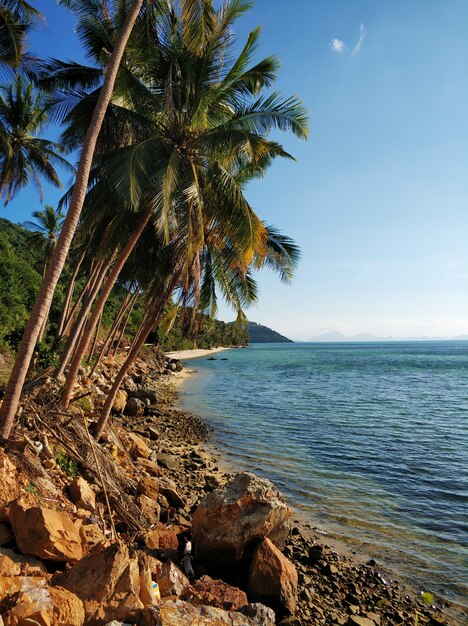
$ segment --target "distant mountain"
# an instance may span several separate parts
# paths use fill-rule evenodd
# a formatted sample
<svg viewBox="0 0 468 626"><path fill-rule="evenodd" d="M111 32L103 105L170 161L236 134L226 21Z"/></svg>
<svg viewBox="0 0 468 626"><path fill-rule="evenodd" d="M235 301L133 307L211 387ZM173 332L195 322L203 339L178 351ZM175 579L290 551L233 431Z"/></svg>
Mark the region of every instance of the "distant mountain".
<svg viewBox="0 0 468 626"><path fill-rule="evenodd" d="M253 322L248 322L249 342L252 343L281 343L292 342L292 340L269 328L263 325Z"/></svg>
<svg viewBox="0 0 468 626"><path fill-rule="evenodd" d="M398 339L390 336L384 337L377 336L370 333L363 333L351 336L347 336L338 331L330 331L314 337L309 340L311 342L370 342L399 341L445 341L450 340L450 338L438 337L410 337ZM460 335L453 338L452 340L468 340L468 335Z"/></svg>

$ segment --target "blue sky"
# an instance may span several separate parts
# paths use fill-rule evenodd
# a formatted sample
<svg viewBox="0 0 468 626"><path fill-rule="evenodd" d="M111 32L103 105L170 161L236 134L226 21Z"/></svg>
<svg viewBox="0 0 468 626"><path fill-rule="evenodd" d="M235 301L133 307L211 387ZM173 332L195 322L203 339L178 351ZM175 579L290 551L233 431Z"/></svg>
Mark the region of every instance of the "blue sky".
<svg viewBox="0 0 468 626"><path fill-rule="evenodd" d="M350 334L367 331L396 337L468 334L468 37L468 3L464 0L352 0L260 0L237 26L240 39L258 24L264 26L258 55L278 54L283 65L277 87L284 93L301 95L311 112L311 133L307 143L283 135L284 145L297 157L297 162L277 162L264 179L252 185L247 196L260 215L293 237L302 248L302 259L293 286L284 286L270 273L259 275L260 303L248 312L249 318L270 326L294 338L305 339L332 328ZM73 19L52 0L40 0L49 26L32 36L32 47L38 54L77 59L82 53L73 32ZM33 191L25 191L0 214L15 221L25 221L40 202ZM55 203L60 194L50 189L45 202ZM230 320L233 314L222 306L220 316Z"/></svg>

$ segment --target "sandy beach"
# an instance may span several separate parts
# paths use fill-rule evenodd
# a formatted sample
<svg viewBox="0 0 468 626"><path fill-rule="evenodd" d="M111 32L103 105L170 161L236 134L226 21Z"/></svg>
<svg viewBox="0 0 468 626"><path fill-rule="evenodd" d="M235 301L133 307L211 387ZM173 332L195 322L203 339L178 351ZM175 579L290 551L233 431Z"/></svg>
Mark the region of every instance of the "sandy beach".
<svg viewBox="0 0 468 626"><path fill-rule="evenodd" d="M208 356L221 352L232 349L227 347L215 347L217 348L205 349L199 349L185 350L169 352L165 353L167 357L185 360L191 359L199 357Z"/></svg>

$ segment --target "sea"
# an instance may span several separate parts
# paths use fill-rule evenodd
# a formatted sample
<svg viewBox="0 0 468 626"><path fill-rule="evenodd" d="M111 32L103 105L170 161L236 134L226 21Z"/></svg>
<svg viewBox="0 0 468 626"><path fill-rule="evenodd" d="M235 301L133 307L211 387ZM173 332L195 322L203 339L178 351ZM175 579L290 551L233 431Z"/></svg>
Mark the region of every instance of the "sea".
<svg viewBox="0 0 468 626"><path fill-rule="evenodd" d="M214 428L214 442L231 464L271 479L287 497L299 515L324 537L343 539L353 552L371 557L420 591L428 591L466 611L468 594L468 341L424 342L255 344L245 349L235 349L216 354L216 361L201 357L187 363L199 373L183 385L181 406L203 417Z"/></svg>

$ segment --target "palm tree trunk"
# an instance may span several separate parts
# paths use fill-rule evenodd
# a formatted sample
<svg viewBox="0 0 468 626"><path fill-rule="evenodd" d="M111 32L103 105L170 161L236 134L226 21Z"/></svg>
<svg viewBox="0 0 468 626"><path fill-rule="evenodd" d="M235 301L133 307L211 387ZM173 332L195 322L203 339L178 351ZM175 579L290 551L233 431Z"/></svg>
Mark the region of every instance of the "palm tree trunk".
<svg viewBox="0 0 468 626"><path fill-rule="evenodd" d="M86 252L86 248L80 257L76 266L74 270L69 284L67 290L63 307L61 316L57 330L57 337L62 337L63 331L65 324L65 320L67 320L73 296L76 279L78 275L79 270L84 259Z"/></svg>
<svg viewBox="0 0 468 626"><path fill-rule="evenodd" d="M96 326L93 342L91 346L89 355L88 359L88 363L90 362L93 356L97 341L100 328L102 319L102 313L101 315Z"/></svg>
<svg viewBox="0 0 468 626"><path fill-rule="evenodd" d="M131 303L133 296L129 291L125 300L122 307L120 308L119 313L115 320L110 333L109 334L107 343L105 351L105 357L113 353L114 353L114 342L121 323L125 315L127 310Z"/></svg>
<svg viewBox="0 0 468 626"><path fill-rule="evenodd" d="M126 316L124 320L117 340L114 347L112 354L115 355L120 344L122 340L132 312L138 298L140 294L140 290L138 286L134 295L133 295L128 308Z"/></svg>
<svg viewBox="0 0 468 626"><path fill-rule="evenodd" d="M116 326L120 321L121 317L119 319L120 312L122 308L121 307L112 327L109 332L105 340L102 345L96 360L94 364L90 373L90 377L93 376L100 361L103 356L107 353L107 349L112 339L113 333Z"/></svg>
<svg viewBox="0 0 468 626"><path fill-rule="evenodd" d="M144 0L133 0L117 39L106 68L104 82L84 141L69 209L63 225L59 239L26 327L5 393L0 413L0 435L7 440L13 426L21 394L40 330L51 304L55 290L64 266L83 206L97 140L109 104L112 96L117 75L127 42L142 6Z"/></svg>
<svg viewBox="0 0 468 626"><path fill-rule="evenodd" d="M59 369L56 373L56 376L60 376L64 374L66 368L82 335L83 329L88 315L100 289L110 265L110 263L103 264L97 278L94 282L89 294L83 303L78 316L74 324L71 332L66 342L63 350Z"/></svg>
<svg viewBox="0 0 468 626"><path fill-rule="evenodd" d="M174 272L169 284L161 297L157 297L149 305L148 310L143 319L137 341L133 345L125 361L117 375L107 397L100 417L96 425L95 434L95 438L99 441L105 427L118 391L123 380L137 357L149 334L161 317L165 306L169 300L180 276L181 270Z"/></svg>
<svg viewBox="0 0 468 626"><path fill-rule="evenodd" d="M95 306L83 332L75 354L71 362L67 378L62 397L62 407L67 408L73 393L73 388L81 362L88 348L94 329L117 279L127 260L134 248L140 236L150 219L152 214L152 209L149 209L142 214L137 226L129 240L121 253L108 278L100 294Z"/></svg>
<svg viewBox="0 0 468 626"><path fill-rule="evenodd" d="M69 336L72 331L73 325L76 319L76 314L82 302L86 302L93 289L100 272L103 263L102 259L98 261L94 260L92 264L90 274L86 283L83 289L72 308L65 322L62 336Z"/></svg>

